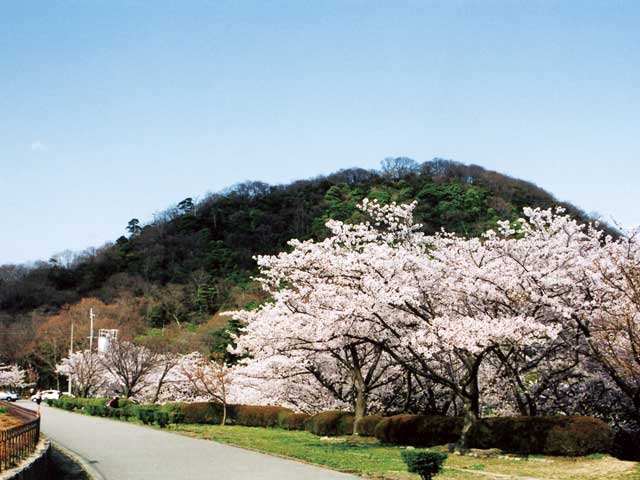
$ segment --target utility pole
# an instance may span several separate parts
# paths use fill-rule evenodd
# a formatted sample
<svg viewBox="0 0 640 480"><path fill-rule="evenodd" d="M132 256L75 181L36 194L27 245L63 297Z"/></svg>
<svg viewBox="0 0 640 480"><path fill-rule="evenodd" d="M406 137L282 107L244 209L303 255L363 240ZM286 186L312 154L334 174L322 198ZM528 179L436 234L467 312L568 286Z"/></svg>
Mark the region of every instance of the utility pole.
<svg viewBox="0 0 640 480"><path fill-rule="evenodd" d="M71 356L73 353L74 330L74 321L72 317L71 327L69 355ZM68 380L68 394L71 395L72 393L72 375L69 375Z"/></svg>
<svg viewBox="0 0 640 480"><path fill-rule="evenodd" d="M94 329L94 320L95 316L93 312L93 308L90 308L90 326L89 347L89 351L91 352L93 351L92 347L93 343Z"/></svg>

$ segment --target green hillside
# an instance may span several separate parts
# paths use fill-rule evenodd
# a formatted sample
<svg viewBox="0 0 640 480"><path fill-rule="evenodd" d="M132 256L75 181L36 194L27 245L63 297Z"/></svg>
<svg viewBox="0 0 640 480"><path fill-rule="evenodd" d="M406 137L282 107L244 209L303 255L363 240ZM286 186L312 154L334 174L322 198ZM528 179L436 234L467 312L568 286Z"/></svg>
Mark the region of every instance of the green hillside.
<svg viewBox="0 0 640 480"><path fill-rule="evenodd" d="M108 305L123 297L144 299L133 313L136 325L151 329L173 325L196 327L207 323L219 329L210 332L217 339L213 343L225 340L222 319L212 322L219 310L235 306L244 307L262 298L249 279L255 271L254 255L274 253L286 248L288 239L322 238L326 233L324 225L327 219L354 220L359 216L355 206L366 196L385 203L418 200L417 214L426 232L435 232L442 228L472 236L495 224L497 220L518 218L524 206L549 207L559 203L552 195L532 184L475 166L439 159L419 164L407 158L385 159L379 172L355 168L343 170L330 175L273 186L258 182L246 182L196 202L188 198L145 223L132 219L126 226L127 233L106 246L77 255L62 256L29 267L17 266L0 266L0 328L0 336L13 334L6 329L24 319L43 321L66 304L74 304L88 297L97 298ZM587 216L573 205L561 204L573 215L586 221ZM14 357L15 353L0 351L0 357Z"/></svg>
<svg viewBox="0 0 640 480"><path fill-rule="evenodd" d="M104 247L78 256L67 266L53 260L0 277L0 311L11 314L22 313L38 308L53 310L65 303L73 302L84 296L98 296L108 301L113 292L114 276L119 288L133 288L143 282L159 285L191 283L195 274L205 275L185 312L189 316L213 313L223 305L230 286L246 281L254 269L253 255L280 252L290 238L321 238L326 234L324 224L327 219L351 220L357 217L355 205L365 197L375 198L384 203L418 201L417 215L428 233L442 228L472 236L492 225L499 219L519 217L524 206L545 207L561 204L575 216L586 219L586 215L574 206L558 202L552 195L530 183L473 166L437 159L419 165L410 159L387 159L379 172L354 168L340 171L325 177L297 181L287 185L272 186L259 182L248 182L237 185L220 194L213 194L194 204L189 198L160 214L146 224L129 223L127 235Z"/></svg>

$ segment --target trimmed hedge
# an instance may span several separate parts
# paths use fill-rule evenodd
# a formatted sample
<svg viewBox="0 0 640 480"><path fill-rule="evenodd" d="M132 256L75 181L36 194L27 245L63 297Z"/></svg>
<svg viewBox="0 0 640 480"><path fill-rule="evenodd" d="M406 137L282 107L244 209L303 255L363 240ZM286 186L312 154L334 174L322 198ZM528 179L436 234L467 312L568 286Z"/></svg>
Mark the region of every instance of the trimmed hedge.
<svg viewBox="0 0 640 480"><path fill-rule="evenodd" d="M162 426L170 423L221 424L223 413L223 404L212 402L175 402L162 405L147 404L137 405L126 399L120 399L120 408L112 409L106 407L107 398L76 398L64 397L58 400L50 400L49 405L71 411L76 410L81 410L90 415L123 418L136 417L144 423L149 424L155 422ZM293 429L304 429L303 423L308 416L301 417L289 409L281 407L271 406L227 405L227 424L261 427L277 427ZM291 415L297 415L290 420Z"/></svg>
<svg viewBox="0 0 640 480"><path fill-rule="evenodd" d="M168 413L172 423L205 424L220 425L223 415L223 405L218 403L210 402L196 402L190 403L182 402L166 403L160 408ZM233 406L227 404L227 417L230 423Z"/></svg>
<svg viewBox="0 0 640 480"><path fill-rule="evenodd" d="M348 412L340 411L328 411L319 413L309 418L305 423L305 430L306 430L316 435L323 436L350 435L353 433L354 415Z"/></svg>
<svg viewBox="0 0 640 480"><path fill-rule="evenodd" d="M69 411L78 410L84 410L87 414L91 407L105 408L107 403L111 399L107 398L76 398L63 396L57 400L48 399L47 401L48 405L64 409ZM125 408L129 406L136 405L130 400L122 398L119 401L119 408Z"/></svg>
<svg viewBox="0 0 640 480"><path fill-rule="evenodd" d="M150 425L153 424L156 418L155 416L158 409L148 406L141 406L139 407L133 408L133 410L138 419L146 425Z"/></svg>
<svg viewBox="0 0 640 480"><path fill-rule="evenodd" d="M597 418L570 416L556 416L552 417L498 417L479 420L469 433L469 447L482 449L497 448L503 451L524 454L536 454L574 456L580 456L611 451L613 443L613 432L607 424ZM385 443L426 447L457 442L460 436L463 422L462 418L412 415L398 415L381 420L375 428L376 438Z"/></svg>
<svg viewBox="0 0 640 480"><path fill-rule="evenodd" d="M574 456L581 456L596 453L605 453L612 450L614 436L612 430L606 423L593 417L565 416L530 417L522 416L518 417L501 417L489 418L480 420L470 433L470 446L478 448L498 448L504 451L525 454L536 454Z"/></svg>
<svg viewBox="0 0 640 480"><path fill-rule="evenodd" d="M154 411L154 420L161 428L165 428L169 423L169 415L167 412L159 410L155 410L157 411Z"/></svg>
<svg viewBox="0 0 640 480"><path fill-rule="evenodd" d="M375 428L375 435L382 443L406 445L421 447L427 447L456 442L461 435L463 419L459 417L411 415L403 414L385 418L380 421Z"/></svg>
<svg viewBox="0 0 640 480"><path fill-rule="evenodd" d="M378 424L385 418L379 415L371 415L363 417L357 425L356 428L358 434L364 436L375 436L375 429Z"/></svg>
<svg viewBox="0 0 640 480"><path fill-rule="evenodd" d="M305 424L311 416L307 414L303 413L292 413L288 415L285 415L282 421L282 428L289 430L305 430Z"/></svg>
<svg viewBox="0 0 640 480"><path fill-rule="evenodd" d="M291 410L283 407L267 406L235 405L227 405L227 424L236 425L262 427L284 427L285 418L295 413ZM223 404L211 402L196 402L190 403L182 402L166 403L160 407L161 411L167 412L170 423L217 424L221 424L223 413Z"/></svg>
<svg viewBox="0 0 640 480"><path fill-rule="evenodd" d="M232 409L232 418L234 424L245 426L266 427L279 427L283 426L284 418L294 413L292 410L282 407L268 406L234 405Z"/></svg>

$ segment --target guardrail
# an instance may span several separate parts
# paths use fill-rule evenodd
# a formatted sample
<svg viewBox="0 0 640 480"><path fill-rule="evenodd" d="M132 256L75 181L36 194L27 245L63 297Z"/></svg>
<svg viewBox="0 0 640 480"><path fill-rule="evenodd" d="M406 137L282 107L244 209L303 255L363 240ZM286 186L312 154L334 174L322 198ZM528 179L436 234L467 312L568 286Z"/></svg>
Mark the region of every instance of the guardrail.
<svg viewBox="0 0 640 480"><path fill-rule="evenodd" d="M7 469L17 466L22 460L30 456L35 450L39 440L40 432L40 417L33 411L5 401L0 401L0 406L5 407L9 413L23 421L23 424L6 429L0 430L0 472Z"/></svg>

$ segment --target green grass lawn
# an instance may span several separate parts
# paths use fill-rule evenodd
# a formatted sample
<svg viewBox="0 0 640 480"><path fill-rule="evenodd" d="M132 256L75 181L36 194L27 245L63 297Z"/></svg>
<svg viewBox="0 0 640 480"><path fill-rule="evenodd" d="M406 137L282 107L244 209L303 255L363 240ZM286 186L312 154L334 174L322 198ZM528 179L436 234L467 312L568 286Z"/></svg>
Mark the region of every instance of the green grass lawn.
<svg viewBox="0 0 640 480"><path fill-rule="evenodd" d="M207 439L300 460L367 477L414 480L420 477L406 473L406 467L400 456L401 447L386 446L371 438L338 437L324 440L308 432L236 426L184 425L169 425L168 430L193 437ZM481 458L466 456L450 455L445 465L445 471L436 478L474 480L492 478L506 478L486 474L494 473L511 476L511 478L522 477L563 480L592 479L612 480L617 479L640 480L639 463L621 461L606 455L576 458L535 456L528 459L510 458ZM443 446L435 448L443 451Z"/></svg>

